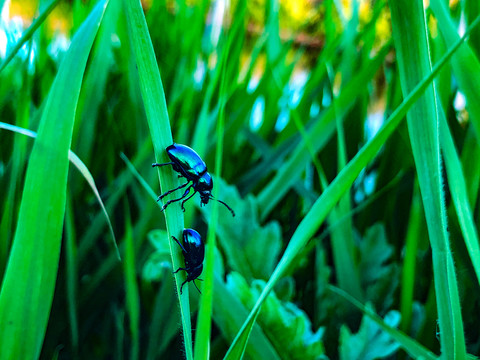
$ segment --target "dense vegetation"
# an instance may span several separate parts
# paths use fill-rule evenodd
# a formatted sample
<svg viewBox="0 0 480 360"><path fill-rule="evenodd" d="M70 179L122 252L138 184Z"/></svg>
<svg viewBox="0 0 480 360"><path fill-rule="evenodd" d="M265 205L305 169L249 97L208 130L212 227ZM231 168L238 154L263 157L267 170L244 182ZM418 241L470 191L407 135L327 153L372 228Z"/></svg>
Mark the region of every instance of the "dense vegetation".
<svg viewBox="0 0 480 360"><path fill-rule="evenodd" d="M419 0L355 2L348 8L334 0L320 1L302 24L280 17L289 10L288 2L237 0L224 12L224 1L152 1L144 13L138 0L72 1L72 40L67 51L54 52L58 38L51 38L44 22L59 0L43 2L38 17L20 39L11 39L0 69L0 274L0 359L60 358L65 359L247 358L252 359L372 359L387 358L462 359L480 354L480 331L477 318L480 311L480 251L477 227L480 217L480 36L478 0L466 0L449 8L446 0L432 0L426 9ZM205 161L214 177L213 196L228 203L237 213L233 218L225 207L213 200L201 208L198 194L186 203L185 213L176 202L161 213L157 195L184 183L170 167L152 168L152 162L168 162L165 148L173 142L192 146ZM185 272L171 273L183 264L182 253L171 237L181 238L182 228L195 228L207 243L200 295L191 283L176 291L185 279ZM468 29L463 39L456 33L459 26ZM302 27L285 33L284 26Z"/></svg>

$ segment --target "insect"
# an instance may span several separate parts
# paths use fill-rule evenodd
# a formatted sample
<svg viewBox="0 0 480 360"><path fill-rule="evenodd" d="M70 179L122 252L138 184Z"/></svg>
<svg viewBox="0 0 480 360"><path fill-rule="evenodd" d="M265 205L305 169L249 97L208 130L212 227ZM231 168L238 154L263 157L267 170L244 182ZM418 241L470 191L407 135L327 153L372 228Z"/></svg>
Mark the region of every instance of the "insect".
<svg viewBox="0 0 480 360"><path fill-rule="evenodd" d="M201 293L194 281L196 279L202 281L202 279L198 279L198 277L201 273L203 269L204 251L204 244L198 232L192 229L183 229L183 246L173 235L172 237L177 243L181 247L185 262L185 268L178 268L174 273L183 270L187 272L187 279L182 284L180 290L180 294L182 294L183 285L188 282L192 281L199 292Z"/></svg>
<svg viewBox="0 0 480 360"><path fill-rule="evenodd" d="M162 211L166 209L171 203L183 200L181 204L182 210L185 212L184 203L192 197L198 192L201 198L201 206L208 203L210 199L216 200L226 206L229 211L235 216L234 211L224 202L220 200L214 199L211 193L213 186L213 181L211 175L207 172L207 168L205 163L195 151L189 147L184 145L174 143L166 148L167 154L172 162L165 163L153 163L151 167L172 165L173 170L179 173L179 177L183 177L187 179L186 183L174 189L168 191L158 197L157 201L161 200L165 196L179 189L187 187L183 195L179 198L170 200L162 207ZM193 188L193 193L187 197L187 196Z"/></svg>

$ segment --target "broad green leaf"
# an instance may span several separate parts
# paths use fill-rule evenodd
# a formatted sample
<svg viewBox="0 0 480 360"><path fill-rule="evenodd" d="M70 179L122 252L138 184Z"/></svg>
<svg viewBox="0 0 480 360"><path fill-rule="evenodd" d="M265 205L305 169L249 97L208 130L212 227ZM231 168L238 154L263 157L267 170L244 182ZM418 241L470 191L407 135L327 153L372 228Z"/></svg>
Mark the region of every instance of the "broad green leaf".
<svg viewBox="0 0 480 360"><path fill-rule="evenodd" d="M265 302L263 310L258 319L258 323L274 347L278 354L282 354L282 358L317 359L323 355L324 351L322 337L324 330L322 327L316 331L312 331L312 325L306 313L297 307L294 303L286 301L282 301L272 292ZM239 273L232 272L227 277L227 287L233 295L241 301L246 308L251 308L265 284L263 280L254 280L249 287L246 280Z"/></svg>
<svg viewBox="0 0 480 360"><path fill-rule="evenodd" d="M409 353L412 357L417 359L436 360L438 357L413 339L393 327L383 319L378 316L371 308L365 306L357 300L342 290L330 285L327 286L329 290L341 296L347 300L369 317L373 322L392 338L398 342L403 349ZM395 320L395 325L398 323Z"/></svg>
<svg viewBox="0 0 480 360"><path fill-rule="evenodd" d="M340 330L340 347L339 352L341 360L372 360L382 358L386 358L393 355L399 349L399 344L385 332L371 319L364 315L359 329L356 334L352 334L346 325L343 325ZM385 315L384 320L385 324L394 328L400 323L400 314L396 311L390 311ZM367 303L366 309L373 311Z"/></svg>
<svg viewBox="0 0 480 360"><path fill-rule="evenodd" d="M51 308L57 274L66 199L66 190L68 170L68 151L70 146L74 121L74 116L87 59L108 2L101 0L76 34L57 74L44 109L37 136L29 161L16 232L0 295L0 321L3 325L0 329L0 359L35 359L39 357Z"/></svg>

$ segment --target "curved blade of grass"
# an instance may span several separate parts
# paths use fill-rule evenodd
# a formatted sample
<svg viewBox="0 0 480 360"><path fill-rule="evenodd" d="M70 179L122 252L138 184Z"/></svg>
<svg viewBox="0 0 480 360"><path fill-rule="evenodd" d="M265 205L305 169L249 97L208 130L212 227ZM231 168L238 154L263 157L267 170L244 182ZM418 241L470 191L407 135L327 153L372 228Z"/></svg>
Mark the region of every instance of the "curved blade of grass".
<svg viewBox="0 0 480 360"><path fill-rule="evenodd" d="M448 180L450 191L457 214L460 226L477 278L480 284L480 242L468 198L465 179L460 161L456 150L455 145L446 120L444 111L440 101L436 101L439 105L440 131L440 137L447 173Z"/></svg>
<svg viewBox="0 0 480 360"><path fill-rule="evenodd" d="M464 43L460 48L456 54L451 58L451 67L460 88L467 99L467 107L473 127L476 130L477 140L480 141L480 63L468 43ZM457 32L457 29L449 15L448 7L446 2L438 0L431 0L430 5L438 21L438 27L447 46L449 46L458 40L459 36Z"/></svg>
<svg viewBox="0 0 480 360"><path fill-rule="evenodd" d="M97 187L94 179L87 167L77 155L69 149L68 158L71 163L78 169L89 185L93 192L105 216L112 238L115 249L117 254L117 257L120 261L121 259L112 225L108 213L102 200ZM4 129L31 137L32 138L36 138L37 134L33 131L9 124L0 122L0 129Z"/></svg>
<svg viewBox="0 0 480 360"><path fill-rule="evenodd" d="M408 130L419 182L432 252L435 290L439 320L441 349L444 356L449 359L465 359L466 351L458 289L452 255L449 244L441 170L438 119L434 86L429 86L424 94L410 110L407 115ZM393 34L396 48L402 90L404 94L408 94L416 83L431 72L431 67L425 16L423 3L406 1L390 1L390 7L392 15Z"/></svg>
<svg viewBox="0 0 480 360"><path fill-rule="evenodd" d="M363 146L353 159L346 165L313 205L311 209L299 225L293 235L285 252L234 341L226 354L225 359L240 359L243 354L253 325L263 302L278 281L321 225L330 211L341 197L351 186L358 175L367 164L376 154L389 137L402 121L407 112L420 97L441 69L467 37L472 28L480 23L480 15L472 24L461 39L450 49L434 67L431 73L420 82L403 101L401 105L396 109L378 132L367 144Z"/></svg>
<svg viewBox="0 0 480 360"><path fill-rule="evenodd" d="M24 32L22 36L13 48L8 54L0 67L0 72L7 66L17 53L22 47L32 36L39 26L43 23L46 18L56 6L60 0L52 0L51 2L40 15L40 16L36 18L28 29ZM0 12L2 7L0 5Z"/></svg>
<svg viewBox="0 0 480 360"><path fill-rule="evenodd" d="M169 162L165 149L173 143L164 90L153 47L140 1L136 0L124 0L125 8L127 15L127 24L138 70L141 91L155 153L156 162L161 163ZM182 321L186 358L192 360L192 343L190 309L188 293L188 287L184 287L183 295L179 295L180 310ZM181 238L184 225L183 214L179 206L174 204L168 207L164 212L169 240L173 236ZM178 178L170 167L157 167L162 191L180 186ZM170 250L172 255L172 262L174 270L181 267L183 257L180 248L172 245L173 241L169 241ZM179 289L186 276L183 272L174 273L177 289Z"/></svg>
<svg viewBox="0 0 480 360"><path fill-rule="evenodd" d="M416 359L421 358L431 360L438 360L437 356L419 343L397 329L392 327L385 323L383 319L374 312L363 305L362 303L346 292L332 285L327 285L327 289L328 289L336 294L341 296L352 304L369 317L384 331L399 343L404 350L408 352L409 355Z"/></svg>
<svg viewBox="0 0 480 360"><path fill-rule="evenodd" d="M51 307L57 274L66 199L66 190L68 170L68 150L70 146L77 102L84 71L91 48L108 1L101 1L95 8L76 34L63 60L51 89L41 120L37 137L30 157L14 240L0 295L0 359L35 359L39 357L45 333Z"/></svg>

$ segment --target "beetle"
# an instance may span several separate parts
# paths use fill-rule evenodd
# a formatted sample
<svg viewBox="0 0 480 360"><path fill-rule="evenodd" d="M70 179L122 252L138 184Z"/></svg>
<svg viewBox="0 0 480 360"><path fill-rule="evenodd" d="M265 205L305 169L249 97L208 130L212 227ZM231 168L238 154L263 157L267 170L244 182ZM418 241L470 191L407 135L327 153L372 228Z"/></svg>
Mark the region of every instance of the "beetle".
<svg viewBox="0 0 480 360"><path fill-rule="evenodd" d="M207 166L198 154L188 146L174 143L165 149L171 161L167 163L153 163L152 167L172 165L173 170L179 173L179 177L183 177L187 179L187 183L183 184L176 188L168 191L159 196L157 202L167 195L182 188L187 187L183 195L179 198L170 200L163 206L161 210L165 210L167 206L174 202L182 200L181 207L185 212L184 203L192 197L198 192L201 198L201 206L208 203L210 199L216 200L226 206L229 211L235 216L234 211L224 202L220 200L214 199L211 193L213 186L213 179L207 170ZM187 196L192 188L194 193L187 197Z"/></svg>
<svg viewBox="0 0 480 360"><path fill-rule="evenodd" d="M204 280L198 278L202 272L203 268L204 254L205 246L199 233L192 229L183 229L183 246L173 235L172 237L177 243L181 247L185 262L185 268L179 267L174 273L183 270L187 272L187 278L182 284L180 290L180 294L182 294L183 285L188 282L192 281L199 292L201 293L194 280L197 279L201 281Z"/></svg>

